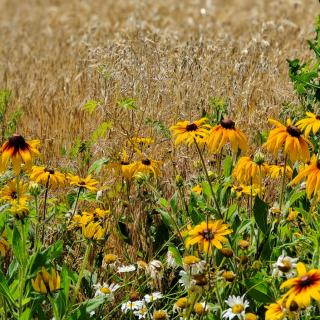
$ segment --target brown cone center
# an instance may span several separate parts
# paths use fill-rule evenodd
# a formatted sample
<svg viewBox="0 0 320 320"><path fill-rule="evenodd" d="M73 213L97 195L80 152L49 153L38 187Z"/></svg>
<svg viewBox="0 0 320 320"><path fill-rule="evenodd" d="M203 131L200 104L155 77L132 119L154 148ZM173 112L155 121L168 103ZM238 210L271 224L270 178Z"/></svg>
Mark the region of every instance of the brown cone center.
<svg viewBox="0 0 320 320"><path fill-rule="evenodd" d="M301 133L301 130L297 127L293 125L289 125L287 128L287 132L293 137L298 137L296 138L300 137Z"/></svg>
<svg viewBox="0 0 320 320"><path fill-rule="evenodd" d="M221 126L226 129L235 129L235 122L232 120L228 118L224 118L226 119L222 119L220 122Z"/></svg>

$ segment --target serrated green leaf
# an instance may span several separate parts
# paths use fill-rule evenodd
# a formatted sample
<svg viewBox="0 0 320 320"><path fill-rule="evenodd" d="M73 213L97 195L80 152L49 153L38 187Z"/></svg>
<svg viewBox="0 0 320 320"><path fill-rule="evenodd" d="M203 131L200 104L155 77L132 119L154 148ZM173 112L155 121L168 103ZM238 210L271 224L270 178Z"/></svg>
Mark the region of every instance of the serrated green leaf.
<svg viewBox="0 0 320 320"><path fill-rule="evenodd" d="M123 109L130 110L137 110L136 101L132 98L124 98L117 101L118 106L122 107Z"/></svg>
<svg viewBox="0 0 320 320"><path fill-rule="evenodd" d="M95 143L99 138L103 138L108 130L112 129L113 125L112 126L112 122L102 122L92 134L92 139Z"/></svg>
<svg viewBox="0 0 320 320"><path fill-rule="evenodd" d="M89 100L84 104L83 108L91 114L95 111L98 106L99 106L100 102L96 100L91 99Z"/></svg>
<svg viewBox="0 0 320 320"><path fill-rule="evenodd" d="M92 164L88 170L88 174L90 174L94 171L97 176L99 174L103 166L109 163L109 159L105 157L102 158L97 160Z"/></svg>

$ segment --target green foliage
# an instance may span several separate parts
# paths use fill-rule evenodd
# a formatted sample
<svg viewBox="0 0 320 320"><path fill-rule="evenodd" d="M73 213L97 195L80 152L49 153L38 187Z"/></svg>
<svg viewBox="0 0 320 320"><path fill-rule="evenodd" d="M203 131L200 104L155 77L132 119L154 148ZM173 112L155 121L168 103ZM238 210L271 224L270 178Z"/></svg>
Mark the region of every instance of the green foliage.
<svg viewBox="0 0 320 320"><path fill-rule="evenodd" d="M311 49L314 55L314 59L310 61L304 62L301 61L297 58L292 60L288 60L289 70L289 75L294 85L295 90L299 96L302 103L307 111L317 111L317 108L319 108L320 96L320 58L319 54L320 50L320 16L318 16L316 22L315 29L316 35L313 40L308 41L310 49Z"/></svg>

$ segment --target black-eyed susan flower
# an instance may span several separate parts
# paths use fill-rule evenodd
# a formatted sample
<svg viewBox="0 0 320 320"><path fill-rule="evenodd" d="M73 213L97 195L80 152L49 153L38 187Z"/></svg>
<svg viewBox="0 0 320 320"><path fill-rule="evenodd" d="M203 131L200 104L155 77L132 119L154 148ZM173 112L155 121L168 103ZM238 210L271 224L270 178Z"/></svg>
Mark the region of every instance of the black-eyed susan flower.
<svg viewBox="0 0 320 320"><path fill-rule="evenodd" d="M199 195L203 194L202 193L202 187L199 185L197 185L193 187L192 190L193 192Z"/></svg>
<svg viewBox="0 0 320 320"><path fill-rule="evenodd" d="M32 158L40 154L37 148L38 148L40 143L38 140L34 140L26 141L21 135L15 134L4 143L1 148L1 152L0 171L4 171L8 166L10 160L11 160L13 169L16 175L20 174L21 168L21 164L25 164L25 167L28 171L31 167L32 163Z"/></svg>
<svg viewBox="0 0 320 320"><path fill-rule="evenodd" d="M91 179L91 175L89 175L85 178L82 178L78 176L69 174L68 177L69 180L71 185L74 185L80 188L87 189L91 191L95 191L97 190L96 186L98 183L98 181L92 178Z"/></svg>
<svg viewBox="0 0 320 320"><path fill-rule="evenodd" d="M284 306L283 303L283 299L278 300L278 301L267 306L266 307L267 310L265 314L265 320L282 320L286 317L287 313L287 311Z"/></svg>
<svg viewBox="0 0 320 320"><path fill-rule="evenodd" d="M293 185L296 184L304 178L306 178L306 192L309 199L311 199L314 195L318 195L318 200L320 196L319 194L320 186L320 159L319 161L315 155L314 155L311 160L309 165L308 165L303 169L299 173L290 183L289 185Z"/></svg>
<svg viewBox="0 0 320 320"><path fill-rule="evenodd" d="M283 177L284 171L285 168L286 177L289 179L291 179L293 172L292 168L288 165L284 166L284 164L279 164L281 165L269 165L269 174L271 178L276 179Z"/></svg>
<svg viewBox="0 0 320 320"><path fill-rule="evenodd" d="M9 203L14 204L18 202L18 195L19 197L19 204L24 205L27 203L30 198L31 197L27 194L28 188L28 183L22 182L24 181L19 181L18 187L16 179L13 180L8 182L6 186L4 186L2 190L0 192L0 199L6 201L11 202ZM19 196L18 194L19 191Z"/></svg>
<svg viewBox="0 0 320 320"><path fill-rule="evenodd" d="M6 256L6 255L10 248L10 246L7 240L6 233L7 232L3 231L1 236L0 239L0 257L2 257Z"/></svg>
<svg viewBox="0 0 320 320"><path fill-rule="evenodd" d="M22 220L26 218L29 214L29 210L27 206L23 204L18 203L15 203L9 208L9 212L18 220Z"/></svg>
<svg viewBox="0 0 320 320"><path fill-rule="evenodd" d="M32 286L36 292L40 293L45 294L53 293L58 290L60 289L60 276L58 272L52 268L50 274L43 266L35 279L31 279Z"/></svg>
<svg viewBox="0 0 320 320"><path fill-rule="evenodd" d="M217 220L215 221L209 221L208 223L204 221L197 225L187 233L187 238L185 243L187 248L194 245L198 245L203 252L207 253L211 253L213 248L222 249L222 243L226 243L228 239L224 236L233 232L229 229L229 225L225 224L222 220Z"/></svg>
<svg viewBox="0 0 320 320"><path fill-rule="evenodd" d="M229 143L233 152L236 153L239 149L245 152L248 148L248 144L247 139L243 132L235 127L235 122L229 118L225 118L220 121L220 124L212 128L207 139L208 150L214 153L219 153L226 144Z"/></svg>
<svg viewBox="0 0 320 320"><path fill-rule="evenodd" d="M185 121L181 121L177 123L177 124L170 127L170 131L171 131L175 140L175 145L177 145L183 143L188 144L186 145L191 145L195 140L201 144L201 142L207 137L210 127L211 129L210 125L206 124L207 120L206 118L202 118L202 119L194 121L195 122Z"/></svg>
<svg viewBox="0 0 320 320"><path fill-rule="evenodd" d="M295 302L299 307L304 308L308 307L311 303L312 299L320 301L320 269L313 269L308 272L303 262L298 262L296 268L299 276L288 280L282 283L280 288L288 288L289 290L284 294L283 299L285 299L285 304L287 309L289 309L292 302Z"/></svg>
<svg viewBox="0 0 320 320"><path fill-rule="evenodd" d="M64 184L65 182L65 175L55 170L48 168L40 166L33 166L30 175L30 179L35 182L44 185L50 184L51 187L57 187Z"/></svg>
<svg viewBox="0 0 320 320"><path fill-rule="evenodd" d="M231 191L237 195L235 196L239 199L244 195L246 195L254 197L258 194L260 190L259 186L255 185L251 185L247 186L248 185L239 184L241 185L236 185L232 186ZM264 190L262 187L262 191Z"/></svg>
<svg viewBox="0 0 320 320"><path fill-rule="evenodd" d="M265 159L257 154L256 156L252 158L247 156L242 157L238 160L237 164L234 169L232 174L235 179L240 183L245 185L252 184L259 184L263 178L267 175L269 168L268 164L263 160Z"/></svg>
<svg viewBox="0 0 320 320"><path fill-rule="evenodd" d="M133 168L134 174L140 173L144 173L148 175L152 173L155 177L159 176L160 174L160 166L161 162L159 161L154 160L147 158L145 158L141 160L134 163Z"/></svg>
<svg viewBox="0 0 320 320"><path fill-rule="evenodd" d="M89 222L87 225L83 226L82 227L82 233L85 238L89 240L101 240L104 238L106 231L104 227L98 222Z"/></svg>
<svg viewBox="0 0 320 320"><path fill-rule="evenodd" d="M308 137L311 131L315 134L319 131L320 127L320 116L310 112L306 112L307 118L306 118L300 120L296 123L297 127L304 131L305 136Z"/></svg>
<svg viewBox="0 0 320 320"><path fill-rule="evenodd" d="M125 149L124 151L123 149L120 161L112 162L107 166L112 169L113 169L124 178L128 180L131 180L134 174L134 169L135 163L129 161L129 158L127 153Z"/></svg>
<svg viewBox="0 0 320 320"><path fill-rule="evenodd" d="M277 121L273 119L269 119L269 122L275 126L276 128L270 131L267 141L265 144L266 149L274 154L276 157L278 153L283 147L283 152L284 156L289 158L292 163L299 160L305 162L310 160L309 147L313 147L312 146L311 142L303 136L301 131L298 127L294 125L290 119L287 120L287 124L286 126Z"/></svg>

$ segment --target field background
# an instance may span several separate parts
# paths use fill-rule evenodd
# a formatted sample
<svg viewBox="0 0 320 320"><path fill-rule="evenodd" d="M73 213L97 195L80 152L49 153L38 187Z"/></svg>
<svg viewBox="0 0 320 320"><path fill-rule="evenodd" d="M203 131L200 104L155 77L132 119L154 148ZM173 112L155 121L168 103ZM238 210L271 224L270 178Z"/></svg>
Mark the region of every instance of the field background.
<svg viewBox="0 0 320 320"><path fill-rule="evenodd" d="M288 76L286 59L298 57L307 59L309 52L306 40L313 37L313 22L319 10L319 3L315 0L278 0L274 1L242 0L201 0L135 1L131 0L59 1L32 0L26 1L0 0L0 87L13 90L11 109L22 106L25 112L17 131L28 138L41 138L44 154L53 161L52 155L59 155L61 148L70 148L75 138L86 139L101 121L112 122L113 128L107 133L107 139L102 139L94 151L99 155L121 150L121 145L131 136L155 136L154 125L145 124L158 121L168 126L181 119L199 118L204 110L209 111L209 97L224 97L230 102L230 115L236 119L238 125L247 132L266 127L268 116L277 116L283 103L298 103ZM124 98L135 98L138 109L134 112L125 111L117 105L117 101ZM88 99L103 100L102 106L92 115L82 109ZM160 140L153 151L158 159L166 141ZM101 76L101 69L105 76Z"/></svg>

